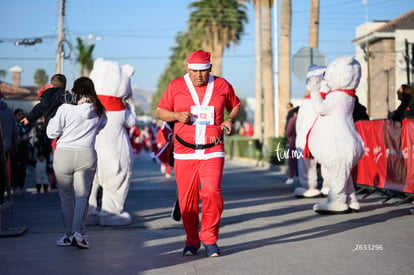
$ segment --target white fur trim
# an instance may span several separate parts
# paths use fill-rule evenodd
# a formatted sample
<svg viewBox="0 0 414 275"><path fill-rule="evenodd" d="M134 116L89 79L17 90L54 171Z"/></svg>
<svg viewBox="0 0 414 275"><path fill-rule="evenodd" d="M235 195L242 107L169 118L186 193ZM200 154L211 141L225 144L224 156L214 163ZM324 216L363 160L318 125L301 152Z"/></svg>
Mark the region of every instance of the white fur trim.
<svg viewBox="0 0 414 275"><path fill-rule="evenodd" d="M175 159L186 160L195 160L193 159L205 160L213 158L217 158L221 157L224 158L225 156L225 152L212 152L214 153L210 153L204 154L200 156L195 153L191 154L180 154L174 153L174 157ZM203 150L196 150L199 151L205 151Z"/></svg>
<svg viewBox="0 0 414 275"><path fill-rule="evenodd" d="M188 72L184 77L187 86L189 90L193 100L196 106L208 106L208 104L212 96L214 85L214 77L210 74L205 96L201 105L196 91L189 77L189 76ZM196 144L205 144L206 125L198 125L197 123L196 128L196 133L195 131L196 139ZM197 150L196 153L197 158L203 154L204 154L204 150Z"/></svg>
<svg viewBox="0 0 414 275"><path fill-rule="evenodd" d="M210 68L211 64L209 63L189 63L188 66L189 69L194 70L206 70Z"/></svg>

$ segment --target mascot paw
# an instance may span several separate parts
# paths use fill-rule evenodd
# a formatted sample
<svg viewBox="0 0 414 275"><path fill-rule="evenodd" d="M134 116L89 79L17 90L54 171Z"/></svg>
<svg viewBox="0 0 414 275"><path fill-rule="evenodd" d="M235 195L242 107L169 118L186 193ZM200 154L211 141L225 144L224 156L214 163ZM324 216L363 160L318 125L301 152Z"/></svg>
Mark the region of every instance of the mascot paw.
<svg viewBox="0 0 414 275"><path fill-rule="evenodd" d="M321 84L322 81L321 80L319 77L314 76L310 78L308 83L306 87L307 87L307 89L313 93L318 93L320 92Z"/></svg>
<svg viewBox="0 0 414 275"><path fill-rule="evenodd" d="M350 201L352 202L348 203L348 205L350 212L359 212L360 208L359 202L355 201Z"/></svg>
<svg viewBox="0 0 414 275"><path fill-rule="evenodd" d="M294 195L299 198L312 198L320 196L321 192L317 189L306 189L301 187L297 187L294 191Z"/></svg>
<svg viewBox="0 0 414 275"><path fill-rule="evenodd" d="M322 187L321 190L321 195L325 197L328 196L329 191L329 187Z"/></svg>
<svg viewBox="0 0 414 275"><path fill-rule="evenodd" d="M319 214L344 214L349 213L348 205L346 203L328 202L323 202L316 204L313 206L313 210Z"/></svg>
<svg viewBox="0 0 414 275"><path fill-rule="evenodd" d="M350 212L359 212L360 208L360 206L356 196L355 192L352 193L347 195L347 202Z"/></svg>
<svg viewBox="0 0 414 275"><path fill-rule="evenodd" d="M101 215L100 220L100 225L103 226L120 226L129 225L132 223L130 215L128 212L121 212L123 213L117 215L113 214L109 214Z"/></svg>

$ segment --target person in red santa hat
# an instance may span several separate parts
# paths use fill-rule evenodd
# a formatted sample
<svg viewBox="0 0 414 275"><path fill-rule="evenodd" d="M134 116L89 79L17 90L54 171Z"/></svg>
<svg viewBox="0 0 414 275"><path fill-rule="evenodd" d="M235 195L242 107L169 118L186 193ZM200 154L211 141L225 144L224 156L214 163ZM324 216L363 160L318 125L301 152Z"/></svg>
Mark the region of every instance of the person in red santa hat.
<svg viewBox="0 0 414 275"><path fill-rule="evenodd" d="M130 142L135 156L138 156L142 148L142 141L141 132L138 126L136 125L133 126L133 127L128 130Z"/></svg>
<svg viewBox="0 0 414 275"><path fill-rule="evenodd" d="M172 81L167 88L157 107L157 117L166 122L175 121L174 132L174 166L178 192L178 197L183 223L186 233L186 240L183 255L196 255L202 241L207 257L216 257L221 254L217 244L219 231L220 219L223 209L223 199L221 193L221 185L225 156L223 138L223 133L230 133L233 125L240 112L240 101L231 85L223 78L211 75L210 53L201 50L197 50L189 55L188 62L187 74ZM199 198L202 202L202 215L200 232L198 232L199 224ZM225 108L229 114L225 117Z"/></svg>

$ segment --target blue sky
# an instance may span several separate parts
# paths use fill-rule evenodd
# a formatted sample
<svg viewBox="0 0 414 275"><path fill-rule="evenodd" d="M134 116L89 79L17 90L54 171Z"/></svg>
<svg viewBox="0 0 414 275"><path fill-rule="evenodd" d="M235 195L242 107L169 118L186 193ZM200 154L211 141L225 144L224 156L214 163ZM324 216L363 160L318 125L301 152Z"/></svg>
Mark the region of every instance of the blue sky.
<svg viewBox="0 0 414 275"><path fill-rule="evenodd" d="M66 16L65 20L66 38L73 46L71 58L64 61L64 73L69 79L68 87L78 76L79 65L75 62L76 52L76 37L88 38L89 34L102 40L92 40L95 45L94 58L100 57L135 66L135 74L132 79L132 84L143 89L155 90L160 76L168 62L171 47L175 46L175 38L179 32L186 30L190 12L188 6L191 0L161 0L155 1L133 0L66 0ZM1 28L0 41L0 69L7 70L16 65L22 68L22 85L33 85L33 75L38 68L45 69L49 77L55 73L59 0L14 0L0 2L0 24ZM355 54L355 48L351 41L355 36L355 28L366 21L381 20L392 20L414 8L414 0L367 0L367 5L363 5L363 0L320 0L319 50L326 56L327 63L340 56ZM235 88L240 97L254 97L255 77L255 55L254 11L253 4L247 3L249 21L239 43L225 50L223 62L223 75ZM292 56L302 48L308 46L309 34L309 10L311 0L292 0ZM292 97L301 97L304 92L304 85L292 74ZM42 37L44 42L31 46L14 46L16 39ZM4 81L11 82L11 73L8 73ZM281 8L279 0L278 8L279 12Z"/></svg>

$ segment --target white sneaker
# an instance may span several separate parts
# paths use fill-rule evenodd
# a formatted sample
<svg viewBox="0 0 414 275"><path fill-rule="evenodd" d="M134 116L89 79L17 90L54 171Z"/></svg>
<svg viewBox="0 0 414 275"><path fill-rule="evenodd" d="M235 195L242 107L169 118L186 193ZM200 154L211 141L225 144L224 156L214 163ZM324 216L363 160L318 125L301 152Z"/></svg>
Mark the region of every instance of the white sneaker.
<svg viewBox="0 0 414 275"><path fill-rule="evenodd" d="M165 174L166 179L167 178L171 178L172 177L171 174Z"/></svg>
<svg viewBox="0 0 414 275"><path fill-rule="evenodd" d="M72 242L73 236L72 234L72 236L68 236L65 234L62 238L57 241L56 244L58 246L64 247L65 246L70 246Z"/></svg>
<svg viewBox="0 0 414 275"><path fill-rule="evenodd" d="M88 242L83 234L76 232L75 232L73 236L72 242L71 245L73 246L77 246L79 248L83 248L88 249L90 246L89 242Z"/></svg>
<svg viewBox="0 0 414 275"><path fill-rule="evenodd" d="M294 183L294 179L292 178L288 178L285 183L288 185L289 185Z"/></svg>

